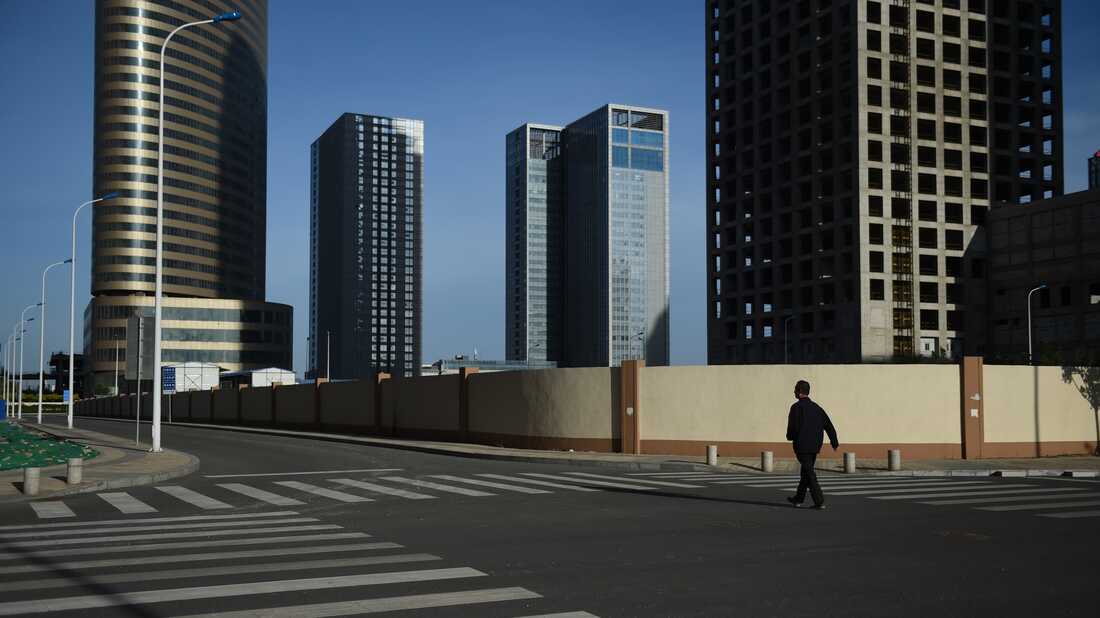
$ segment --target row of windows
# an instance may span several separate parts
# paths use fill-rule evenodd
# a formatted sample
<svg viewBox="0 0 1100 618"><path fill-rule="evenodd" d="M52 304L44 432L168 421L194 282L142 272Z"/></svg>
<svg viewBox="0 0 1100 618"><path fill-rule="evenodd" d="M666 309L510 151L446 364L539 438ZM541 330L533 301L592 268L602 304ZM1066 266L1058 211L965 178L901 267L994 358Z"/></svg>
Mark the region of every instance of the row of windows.
<svg viewBox="0 0 1100 618"><path fill-rule="evenodd" d="M174 321L226 322L248 324L266 324L289 325L290 312L265 310L223 309L179 307L162 307L163 318L166 322ZM96 304L94 313L94 317L98 320L115 319L127 319L141 307L125 305L100 305Z"/></svg>
<svg viewBox="0 0 1100 618"><path fill-rule="evenodd" d="M630 148L623 146L612 146L612 167L627 168L649 171L664 171L663 150L656 150L637 148Z"/></svg>

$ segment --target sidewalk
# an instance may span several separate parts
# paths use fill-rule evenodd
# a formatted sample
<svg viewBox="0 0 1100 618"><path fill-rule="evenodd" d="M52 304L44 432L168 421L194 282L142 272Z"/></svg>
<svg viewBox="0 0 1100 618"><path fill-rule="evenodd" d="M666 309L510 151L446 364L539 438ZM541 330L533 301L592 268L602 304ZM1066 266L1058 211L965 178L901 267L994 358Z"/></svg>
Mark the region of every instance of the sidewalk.
<svg viewBox="0 0 1100 618"><path fill-rule="evenodd" d="M66 483L66 465L58 465L41 468L39 496L29 497L22 493L23 473L21 469L0 472L0 502L16 502L150 484L186 475L198 470L200 461L195 457L182 452L167 450L156 454L148 452L148 444L138 448L132 441L100 433L79 429L68 430L65 426L48 423L38 424L22 421L24 427L95 448L100 454L84 463L82 484L71 486Z"/></svg>
<svg viewBox="0 0 1100 618"><path fill-rule="evenodd" d="M719 458L718 467L707 466L705 456L641 455L567 451L548 451L500 447L466 443L439 442L257 427L250 427L176 421L175 425L250 433L297 437L464 457L536 463L601 466L640 471L697 471L762 474L759 458ZM890 472L885 459L862 459L857 462L857 473L864 474L908 476L1055 476L1100 477L1100 456L1078 456L1013 459L905 461L903 451L902 471ZM790 473L799 471L795 457L782 457L783 453L775 453L774 473ZM822 471L842 473L842 460L838 458L819 460L817 468Z"/></svg>

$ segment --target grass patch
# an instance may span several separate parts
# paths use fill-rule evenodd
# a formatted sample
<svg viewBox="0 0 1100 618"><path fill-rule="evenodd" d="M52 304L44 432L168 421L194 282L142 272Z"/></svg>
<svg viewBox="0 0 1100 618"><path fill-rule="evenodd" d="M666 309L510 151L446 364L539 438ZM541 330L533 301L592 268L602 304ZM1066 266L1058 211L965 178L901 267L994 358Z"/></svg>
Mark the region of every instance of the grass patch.
<svg viewBox="0 0 1100 618"><path fill-rule="evenodd" d="M32 431L11 423L0 423L0 470L18 469L28 467L43 467L66 463L69 458L91 459L100 454L95 449L75 443Z"/></svg>

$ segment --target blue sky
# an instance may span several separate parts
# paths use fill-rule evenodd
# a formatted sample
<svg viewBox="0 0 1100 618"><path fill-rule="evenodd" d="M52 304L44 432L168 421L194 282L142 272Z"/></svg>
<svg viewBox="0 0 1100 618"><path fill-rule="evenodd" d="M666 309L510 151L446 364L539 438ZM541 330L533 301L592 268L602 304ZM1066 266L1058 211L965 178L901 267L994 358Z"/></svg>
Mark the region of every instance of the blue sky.
<svg viewBox="0 0 1100 618"><path fill-rule="evenodd" d="M609 101L668 109L670 113L671 329L673 364L705 364L705 101L704 14L702 1L492 1L363 2L271 0L269 42L268 299L295 306L295 371L304 371L308 283L308 151L310 143L343 111L420 118L425 122L425 292L424 359L429 361L477 347L483 358L502 357L504 284L504 134L525 121L563 124ZM93 53L93 4L89 1L32 2L0 0L0 160L0 335L16 323L21 308L39 300L41 268L68 255L70 214L91 192ZM1100 82L1094 36L1100 31L1100 6L1091 0L1063 0L1066 192L1085 188L1085 159L1100 147ZM68 272L54 268L48 283L47 350L67 348ZM90 219L85 214L78 232L77 313L88 301ZM25 361L32 368L37 359L37 329Z"/></svg>

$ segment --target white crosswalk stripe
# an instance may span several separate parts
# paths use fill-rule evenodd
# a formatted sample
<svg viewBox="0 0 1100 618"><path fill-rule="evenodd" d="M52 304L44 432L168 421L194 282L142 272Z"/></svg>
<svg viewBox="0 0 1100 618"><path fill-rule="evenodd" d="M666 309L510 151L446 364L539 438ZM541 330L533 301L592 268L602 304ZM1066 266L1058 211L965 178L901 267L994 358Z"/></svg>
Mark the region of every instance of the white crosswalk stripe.
<svg viewBox="0 0 1100 618"><path fill-rule="evenodd" d="M940 485L931 485L911 486L904 488L890 488L862 489L858 490L848 489L835 490L829 493L836 495L851 496L866 495L877 496L900 494L916 494L924 492L974 491L979 490L992 489L996 487L1005 488L1028 487L1028 485L996 485L987 481L980 481L976 482L957 482Z"/></svg>
<svg viewBox="0 0 1100 618"><path fill-rule="evenodd" d="M689 488L700 488L703 486L675 482L645 479L639 479L635 478L629 480L633 483L642 483L648 485L654 485L666 487ZM621 477L606 475L578 472L569 472L568 474L574 476L579 476L587 478L610 480L619 481Z"/></svg>
<svg viewBox="0 0 1100 618"><path fill-rule="evenodd" d="M83 555L93 555L155 551L171 551L179 549L192 549L210 547L269 545L299 543L313 543L338 540L342 541L369 538L369 534L358 532L342 532L325 534L301 534L241 539L219 539L215 540L162 543L155 543L121 546L100 546L88 548L74 548L70 547L54 550L35 550L34 555L40 557L69 557ZM8 560L21 557L25 554L19 552L0 553L0 560Z"/></svg>
<svg viewBox="0 0 1100 618"><path fill-rule="evenodd" d="M1045 517L1065 519L1086 518L1091 518L1100 517L1100 510L1092 510L1090 511L1082 511L1047 514L1041 514L1038 516Z"/></svg>
<svg viewBox="0 0 1100 618"><path fill-rule="evenodd" d="M1100 493L1093 493L1075 494L1068 497L1064 492L1074 492L1083 491L1083 488L1051 488L1041 493L1050 495L1039 496L1035 495L999 497L991 496L976 498L949 499L925 501L919 503L929 505L963 505L1020 502L1046 498L1061 499L1069 497L1076 498L1087 498L1100 497Z"/></svg>
<svg viewBox="0 0 1100 618"><path fill-rule="evenodd" d="M293 489L347 503L368 502L373 500L370 498L364 497L321 487L314 485L296 481L280 481L275 484Z"/></svg>
<svg viewBox="0 0 1100 618"><path fill-rule="evenodd" d="M126 532L142 532L160 530L180 530L180 525L176 523L165 523L167 524L123 525L111 527L103 527L81 531L84 535ZM16 538L35 538L68 536L73 534L74 530L29 530L13 534L0 535L0 540L6 540ZM187 525L188 530L253 526L257 523L253 521L230 521L226 522L214 522L192 523ZM262 520L265 525L316 522L317 518L303 517L294 517L266 520Z"/></svg>
<svg viewBox="0 0 1100 618"><path fill-rule="evenodd" d="M520 473L526 476L551 479L551 480L598 486L599 487L608 487L622 489L653 491L658 488L645 486L637 484L610 482L584 478L570 477L562 475L557 475L541 473Z"/></svg>
<svg viewBox="0 0 1100 618"><path fill-rule="evenodd" d="M338 529L340 526L324 524L316 525L284 527L265 527L242 530L214 530L171 532L159 532L150 534L122 535L102 537L85 535L77 538L39 540L31 541L8 542L6 546L12 548L22 548L111 542L179 538L242 535L255 535L288 532L296 532L330 530Z"/></svg>
<svg viewBox="0 0 1100 618"><path fill-rule="evenodd" d="M75 513L61 501L52 501L50 502L32 502L30 505L40 519L49 519L58 518L75 517Z"/></svg>
<svg viewBox="0 0 1100 618"><path fill-rule="evenodd" d="M1100 506L1100 501L1096 500L1087 500L1076 502L1053 502L995 506L977 507L980 510L1000 512L1005 511L1014 511L1037 510L1061 508L1076 508ZM1060 496L1060 498L1066 498L1066 496Z"/></svg>
<svg viewBox="0 0 1100 618"><path fill-rule="evenodd" d="M373 483L350 479L327 479L331 482L357 488L375 492L386 495L390 495L414 500L435 499L436 496L395 488Z"/></svg>
<svg viewBox="0 0 1100 618"><path fill-rule="evenodd" d="M124 492L107 492L96 494L102 499L123 513L130 514L148 513L157 512L157 509L135 498L129 494Z"/></svg>
<svg viewBox="0 0 1100 618"><path fill-rule="evenodd" d="M564 484L513 476L497 474L483 473L478 476L534 485L583 492L598 492L602 490L581 486Z"/></svg>
<svg viewBox="0 0 1100 618"><path fill-rule="evenodd" d="M300 514L294 511L275 511L273 512L212 515L203 515L164 517L133 519L122 519L91 521L63 522L45 524L13 525L0 526L0 531L27 530L33 529L56 528L90 527L104 525L128 523L175 522L209 521L254 518L263 518L293 516Z"/></svg>
<svg viewBox="0 0 1100 618"><path fill-rule="evenodd" d="M563 612L548 614L531 615L520 617L518 618L599 618L589 612L579 611L573 612Z"/></svg>
<svg viewBox="0 0 1100 618"><path fill-rule="evenodd" d="M490 481L474 479L470 479L449 475L431 475L431 477L460 483L464 483L527 494L546 494L553 493L545 490Z"/></svg>
<svg viewBox="0 0 1100 618"><path fill-rule="evenodd" d="M302 501L280 495L247 485L238 483L227 483L217 485L228 490L271 504L279 506L283 506L304 505Z"/></svg>
<svg viewBox="0 0 1100 618"><path fill-rule="evenodd" d="M993 489L988 486L976 490L971 487L962 487L950 492L940 488L932 490L936 493L923 493L904 495L869 496L873 499L880 500L901 500L955 497L992 496L1011 494L1042 493L1050 490L1043 488L1037 488L1033 485L1001 485L998 489ZM841 494L835 493L832 495L851 495L857 492L851 492L851 494Z"/></svg>
<svg viewBox="0 0 1100 618"><path fill-rule="evenodd" d="M234 508L231 505L182 486L159 486L155 488L164 493L205 510L228 509Z"/></svg>
<svg viewBox="0 0 1100 618"><path fill-rule="evenodd" d="M402 477L387 476L382 478L382 480L406 484L416 487L430 489L447 493L452 493L466 496L475 497L494 496L492 493L475 490L422 480Z"/></svg>
<svg viewBox="0 0 1100 618"><path fill-rule="evenodd" d="M966 483L951 481L934 481L936 482L904 483L889 483L869 484L860 482L850 483L819 483L823 489L846 490L871 489L884 489L919 488L923 489L943 486L976 485L982 484L991 485L992 481L977 481ZM789 489L797 487L798 482L768 485L749 485L746 487L759 488L768 488Z"/></svg>

